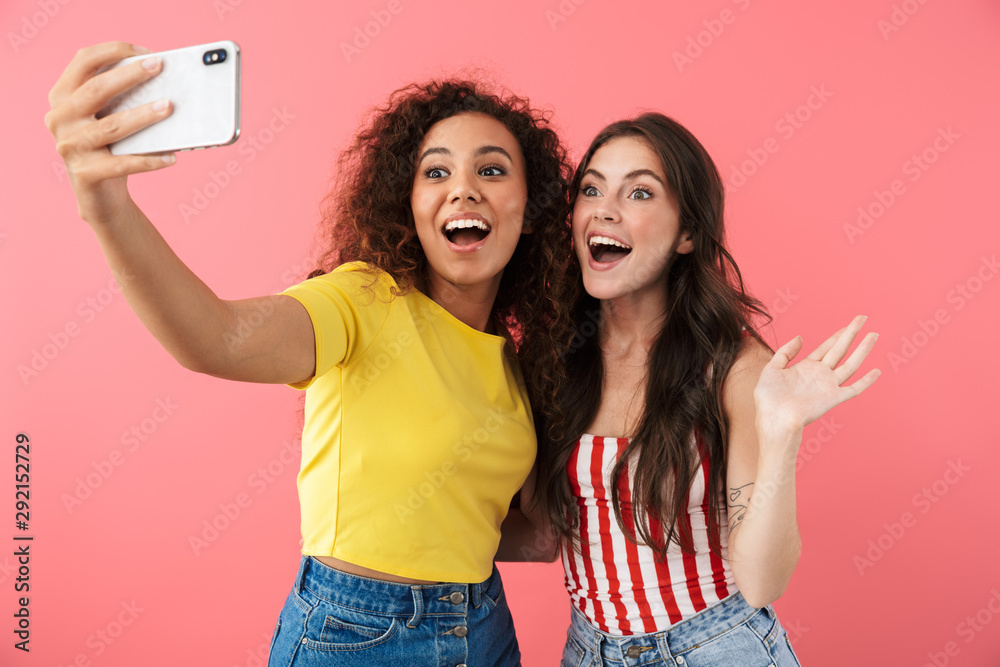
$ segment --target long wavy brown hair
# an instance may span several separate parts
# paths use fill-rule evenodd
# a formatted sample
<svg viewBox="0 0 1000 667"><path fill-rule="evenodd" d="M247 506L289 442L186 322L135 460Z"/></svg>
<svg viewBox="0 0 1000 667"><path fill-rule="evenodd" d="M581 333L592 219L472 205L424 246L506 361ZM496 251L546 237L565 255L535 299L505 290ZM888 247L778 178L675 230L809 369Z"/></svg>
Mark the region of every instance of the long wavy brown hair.
<svg viewBox="0 0 1000 667"><path fill-rule="evenodd" d="M664 323L650 351L644 408L637 428L613 469L611 489L612 503L619 526L632 541L650 546L663 559L672 542L688 553L695 552L689 523L679 520L702 457L709 458L709 542L711 551L721 556L720 519L725 511L725 481L729 424L722 402L722 385L741 348L743 329L769 349L754 326L754 319L770 320L761 303L746 292L740 271L724 244L724 187L717 169L701 143L679 123L659 113L648 113L606 126L592 142L576 171L571 187L571 202L578 196L583 174L596 150L620 136L642 139L658 156L680 211L680 231L689 232L695 246L691 254L673 254L663 275L667 288ZM572 279L578 291L573 310L575 329L566 357L566 379L557 398L566 415L564 427L553 433L540 466L540 497L559 536L579 548L578 515L566 468L579 438L591 423L601 402L604 369L600 341L600 302L584 292L576 261ZM632 489L631 531L623 520L619 491L632 458L636 459ZM653 517L663 526L662 538L655 539L646 518ZM692 447L695 434L699 447Z"/></svg>
<svg viewBox="0 0 1000 667"><path fill-rule="evenodd" d="M460 113L477 111L499 120L517 140L525 160L527 187L525 218L533 233L522 235L503 273L492 314L512 335L537 423L561 424L562 414L552 399L558 391L563 370L558 355L570 333L569 301L560 292L568 286L563 277L571 260L568 183L572 169L548 113L532 108L529 101L479 80L449 79L409 85L393 92L385 104L370 111L350 146L339 157L334 185L324 200L321 230L325 248L309 278L321 275L344 263L361 260L390 274L403 292L412 289L425 290L427 261L417 236L410 201L417 164L417 152L426 133L435 123Z"/></svg>

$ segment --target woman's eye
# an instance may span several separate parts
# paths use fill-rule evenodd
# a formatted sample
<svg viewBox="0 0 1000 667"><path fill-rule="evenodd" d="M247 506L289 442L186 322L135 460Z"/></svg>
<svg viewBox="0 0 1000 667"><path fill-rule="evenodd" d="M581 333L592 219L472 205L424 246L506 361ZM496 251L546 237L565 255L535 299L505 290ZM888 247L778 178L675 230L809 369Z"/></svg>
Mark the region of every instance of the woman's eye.
<svg viewBox="0 0 1000 667"><path fill-rule="evenodd" d="M638 189L633 191L630 197L634 199L641 200L645 200L651 198L652 195L648 190Z"/></svg>
<svg viewBox="0 0 1000 667"><path fill-rule="evenodd" d="M444 169L436 167L430 167L424 171L425 177L432 179L442 178L446 173Z"/></svg>
<svg viewBox="0 0 1000 667"><path fill-rule="evenodd" d="M507 173L503 168L498 165L492 165L483 168L480 170L480 174L487 177L494 176L501 176Z"/></svg>
<svg viewBox="0 0 1000 667"><path fill-rule="evenodd" d="M592 186L584 186L581 190L582 194L586 197L591 197L596 196L599 194L596 188Z"/></svg>

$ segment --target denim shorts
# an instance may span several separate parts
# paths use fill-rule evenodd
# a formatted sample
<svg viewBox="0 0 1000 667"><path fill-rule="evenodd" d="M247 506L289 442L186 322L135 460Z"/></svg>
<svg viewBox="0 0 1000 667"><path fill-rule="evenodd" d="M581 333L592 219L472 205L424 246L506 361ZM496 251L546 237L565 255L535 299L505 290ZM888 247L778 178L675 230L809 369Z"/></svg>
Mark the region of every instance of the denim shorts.
<svg viewBox="0 0 1000 667"><path fill-rule="evenodd" d="M504 594L500 575L494 564L492 576L482 583L466 584L411 585L382 581L345 573L330 567L310 556L303 555L294 585L279 616L272 639L268 667L309 667L355 665L416 665L486 667L520 665L520 655L512 619Z"/></svg>
<svg viewBox="0 0 1000 667"><path fill-rule="evenodd" d="M563 667L664 665L674 667L801 667L786 634L770 605L760 609L752 608L738 592L659 633L622 636L609 635L592 626L583 614L571 604L571 621L561 663Z"/></svg>

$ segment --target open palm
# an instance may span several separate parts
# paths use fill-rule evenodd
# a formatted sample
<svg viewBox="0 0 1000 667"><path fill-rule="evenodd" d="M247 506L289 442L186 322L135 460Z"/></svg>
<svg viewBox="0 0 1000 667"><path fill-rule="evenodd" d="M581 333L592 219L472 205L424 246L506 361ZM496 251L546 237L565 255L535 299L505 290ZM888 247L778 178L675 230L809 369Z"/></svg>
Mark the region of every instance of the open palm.
<svg viewBox="0 0 1000 667"><path fill-rule="evenodd" d="M802 348L802 339L798 336L776 350L775 355L762 371L754 391L758 425L768 428L800 429L819 418L833 407L858 395L873 383L881 373L878 369L873 369L850 385L844 384L859 368L877 340L877 333L868 333L851 355L839 366L867 318L859 315L846 327L833 335L806 357L793 365L788 365Z"/></svg>

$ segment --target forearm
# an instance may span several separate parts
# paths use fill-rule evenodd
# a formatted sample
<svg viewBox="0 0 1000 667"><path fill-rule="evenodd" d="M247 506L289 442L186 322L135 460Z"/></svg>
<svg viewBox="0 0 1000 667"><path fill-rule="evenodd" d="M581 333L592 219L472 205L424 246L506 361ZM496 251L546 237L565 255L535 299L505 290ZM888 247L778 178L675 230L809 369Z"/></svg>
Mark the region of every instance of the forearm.
<svg viewBox="0 0 1000 667"><path fill-rule="evenodd" d="M209 372L226 350L225 335L231 325L231 310L177 256L141 210L132 202L115 219L91 224L113 274L130 306L144 325L173 357L185 367L196 371Z"/></svg>
<svg viewBox="0 0 1000 667"><path fill-rule="evenodd" d="M758 429L759 450L756 476L753 483L740 489L728 489L729 505L744 506L733 515L729 543L730 559L737 587L752 606L762 607L779 598L786 589L799 559L801 544L796 515L795 474L796 456L802 432L771 434Z"/></svg>
<svg viewBox="0 0 1000 667"><path fill-rule="evenodd" d="M501 527L501 538L495 560L502 562L554 562L558 556L558 544L549 528L536 525L519 509L511 508Z"/></svg>

